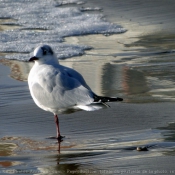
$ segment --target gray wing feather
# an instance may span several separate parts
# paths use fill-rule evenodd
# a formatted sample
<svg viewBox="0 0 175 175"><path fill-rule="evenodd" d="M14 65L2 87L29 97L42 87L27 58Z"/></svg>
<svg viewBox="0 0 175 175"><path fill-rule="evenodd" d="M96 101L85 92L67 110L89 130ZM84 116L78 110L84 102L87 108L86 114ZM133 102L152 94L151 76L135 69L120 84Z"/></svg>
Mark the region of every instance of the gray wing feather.
<svg viewBox="0 0 175 175"><path fill-rule="evenodd" d="M61 70L62 68L69 76L74 78L75 79L76 79L85 87L90 90L92 90L90 88L85 81L83 77L80 73L73 69L60 65L61 66Z"/></svg>
<svg viewBox="0 0 175 175"><path fill-rule="evenodd" d="M93 102L93 93L88 86L86 88L86 84L84 80L80 75L73 71L61 71L58 69L54 69L51 67L47 67L47 69L40 69L39 73L35 76L37 80L33 82L31 88L32 88L32 92L35 97L38 101L40 103L44 106L51 108L64 108L73 106L78 105L84 105L89 104Z"/></svg>

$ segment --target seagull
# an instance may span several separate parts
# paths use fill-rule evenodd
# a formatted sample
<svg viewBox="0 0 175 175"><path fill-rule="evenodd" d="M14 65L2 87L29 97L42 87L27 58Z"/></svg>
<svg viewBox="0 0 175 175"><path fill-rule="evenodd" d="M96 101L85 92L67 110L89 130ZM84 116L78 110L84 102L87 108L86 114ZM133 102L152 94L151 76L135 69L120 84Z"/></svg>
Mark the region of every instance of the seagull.
<svg viewBox="0 0 175 175"><path fill-rule="evenodd" d="M28 78L28 83L30 92L33 99L37 106L46 111L48 111L54 114L55 122L56 123L57 139L60 140L63 138L60 133L58 114L63 113L69 110L78 110L93 111L110 106L105 103L110 102L122 101L124 99L117 97L105 97L96 95L87 84L84 79L82 75L75 70L71 68L60 65L55 53L49 45L39 45L34 51L34 56L28 60L31 62L35 61L34 65L30 71Z"/></svg>

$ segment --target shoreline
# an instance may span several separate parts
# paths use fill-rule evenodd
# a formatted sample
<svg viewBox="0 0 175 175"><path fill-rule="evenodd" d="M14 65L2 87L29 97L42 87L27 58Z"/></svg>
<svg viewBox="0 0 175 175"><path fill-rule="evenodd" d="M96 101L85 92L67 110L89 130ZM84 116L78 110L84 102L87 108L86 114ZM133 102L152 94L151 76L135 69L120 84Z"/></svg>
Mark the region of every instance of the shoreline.
<svg viewBox="0 0 175 175"><path fill-rule="evenodd" d="M22 174L25 171L36 172L39 174L44 174L41 172L56 172L62 174L70 174L74 172L81 174L80 171L91 170L100 174L106 173L98 170L108 170L108 171L126 174L137 170L138 174L143 174L143 171L148 174L154 174L155 170L172 172L174 168L175 136L174 105L174 85L174 61L174 53L160 53L166 50L170 51L174 49L174 39L175 35L172 29L175 25L173 19L166 22L165 19L172 15L171 5L167 4L167 9L162 11L163 15L167 11L167 16L159 16L162 6L163 1L157 6L147 9L146 5L151 6L151 3L157 3L149 0L144 6L136 1L133 5L132 1L120 2L120 6L115 7L120 1L107 1L91 0L82 6L94 7L99 6L105 9L101 12L106 16L108 20L118 24L118 22L124 27L128 28L128 32L123 34L107 36L99 35L76 36L65 38L66 43L92 46L94 49L86 51L85 55L60 61L61 64L74 68L83 74L86 81L95 92L100 95L119 96L126 100L122 103L110 103L111 108L93 112L88 112L82 111L67 115L60 115L60 121L61 131L66 137L60 146L61 150L59 154L56 140L48 139L49 136L54 136L55 132L55 126L54 119L51 113L46 112L38 108L31 99L27 83L22 81L27 80L27 75L32 65L28 63L0 59L0 86L1 90L0 95L0 115L1 119L0 132L0 173L9 174L8 171L19 170ZM164 35L161 35L154 29L159 28L163 31L166 25L170 27ZM152 15L142 15L147 11L151 14L151 10L157 8L157 15L154 10ZM146 147L149 151L137 151L137 147Z"/></svg>

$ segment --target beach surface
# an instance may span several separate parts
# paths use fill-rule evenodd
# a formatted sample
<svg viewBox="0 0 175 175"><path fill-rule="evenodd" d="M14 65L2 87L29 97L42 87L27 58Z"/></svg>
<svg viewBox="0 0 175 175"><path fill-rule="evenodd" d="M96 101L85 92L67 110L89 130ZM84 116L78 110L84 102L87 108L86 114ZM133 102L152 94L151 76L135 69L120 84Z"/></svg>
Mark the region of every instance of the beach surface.
<svg viewBox="0 0 175 175"><path fill-rule="evenodd" d="M107 1L95 0L88 0L86 3L62 5L60 8L78 7L84 9L87 14L101 14L108 22L120 25L128 31L116 34L94 34L64 37L64 44L81 45L88 46L92 48L84 51L80 56L74 55L69 58L60 60L60 64L73 68L81 73L92 90L99 95L123 97L124 101L117 103L110 103L110 108L93 112L82 111L69 114L63 114L59 115L61 132L65 137L63 141L59 145L56 140L49 138L55 136L56 130L53 114L44 111L38 108L34 103L30 95L27 82L27 76L33 64L26 61L12 60L7 58L12 58L12 52L4 51L0 53L0 145L0 174L34 174L39 175L50 174L71 175L100 174L104 175L109 174L175 174L174 162L175 150L175 118L174 114L175 98L175 33L174 29L175 25L175 13L174 9L175 1L171 0L164 1L162 0L148 1L133 0L117 1L111 0ZM9 23L5 25L4 20L8 21L9 19L1 18L0 32L11 30L18 30L19 26ZM14 51L13 58L21 54Z"/></svg>

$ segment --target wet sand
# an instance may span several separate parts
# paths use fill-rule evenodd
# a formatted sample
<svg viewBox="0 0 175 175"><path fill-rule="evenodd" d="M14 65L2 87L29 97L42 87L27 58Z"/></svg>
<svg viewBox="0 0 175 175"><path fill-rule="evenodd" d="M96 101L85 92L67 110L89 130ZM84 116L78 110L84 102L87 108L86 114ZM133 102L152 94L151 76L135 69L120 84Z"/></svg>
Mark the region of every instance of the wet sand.
<svg viewBox="0 0 175 175"><path fill-rule="evenodd" d="M60 152L58 151L59 147L55 140L49 139L49 136L55 136L56 132L53 115L40 109L35 105L30 96L26 79L32 64L16 61L12 61L1 59L0 70L0 119L0 174L27 174L70 174L175 174L174 163L175 148L174 97L175 90L174 87L174 38L175 34L173 30L175 25L174 23L175 13L173 7L174 1L146 1L145 3L138 1L104 1L99 4L99 0L87 1L83 6L99 6L103 8L103 13L109 21L118 23L129 30L124 34L107 36L99 35L66 38L65 41L69 43L74 43L85 44L93 47L94 49L86 51L86 55L61 61L62 64L72 67L81 72L90 86L97 94L101 95L120 96L124 98L124 102L110 104L111 108L93 112L86 112L82 111L66 115L60 115L61 133L66 136L60 147ZM148 151L137 151L137 147L146 147Z"/></svg>

